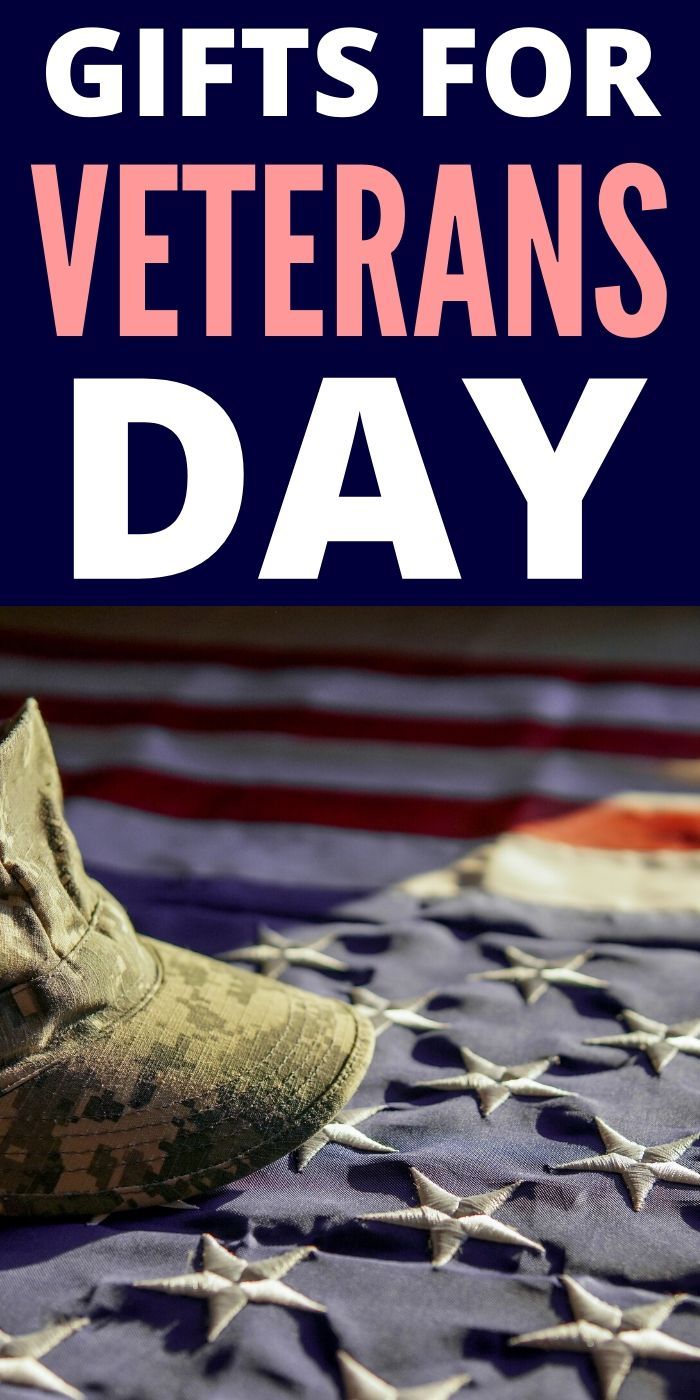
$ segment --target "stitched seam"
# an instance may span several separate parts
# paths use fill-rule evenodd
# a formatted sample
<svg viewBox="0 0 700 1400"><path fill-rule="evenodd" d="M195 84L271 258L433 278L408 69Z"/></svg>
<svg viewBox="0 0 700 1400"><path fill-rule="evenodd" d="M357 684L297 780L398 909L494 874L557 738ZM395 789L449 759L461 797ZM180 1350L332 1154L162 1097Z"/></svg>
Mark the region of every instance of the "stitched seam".
<svg viewBox="0 0 700 1400"><path fill-rule="evenodd" d="M212 1172L224 1169L255 1153L254 1147L225 1160L200 1169L193 1173L123 1187L107 1188L100 1192L78 1192L62 1193L57 1198L56 1194L19 1192L14 1195L0 1195L0 1201L12 1199L58 1199L62 1201L93 1196L125 1195L131 1192L169 1186L177 1182L193 1181ZM294 1130L295 1124L302 1125L313 1109L332 1096L332 1091L340 1087L355 1069L354 1057L360 1043L364 1044L372 1035L370 1025L358 1018L356 1022L356 1032L353 1044L343 1068L323 1093L309 1104L302 1115L291 1123L289 1129L272 1140L269 1144L261 1140L258 1146L265 1146L266 1150L274 1151L279 1144L287 1141L290 1131Z"/></svg>
<svg viewBox="0 0 700 1400"><path fill-rule="evenodd" d="M61 969L63 965L80 947L83 941L94 927L103 902L101 898L98 899L83 932L68 952L54 964L50 971L40 973L31 979L6 988L0 993L0 1008L3 1001L11 1001L17 992L32 988L50 981ZM32 911L36 914L33 904ZM37 919L41 922L37 913Z"/></svg>

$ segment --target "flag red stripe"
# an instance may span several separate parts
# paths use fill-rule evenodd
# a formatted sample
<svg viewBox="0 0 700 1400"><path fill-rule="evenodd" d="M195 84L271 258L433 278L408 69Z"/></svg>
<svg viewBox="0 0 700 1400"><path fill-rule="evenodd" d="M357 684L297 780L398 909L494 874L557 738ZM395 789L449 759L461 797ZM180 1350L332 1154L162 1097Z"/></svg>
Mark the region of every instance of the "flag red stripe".
<svg viewBox="0 0 700 1400"><path fill-rule="evenodd" d="M630 683L690 687L700 686L700 668L586 661L563 658L532 658L454 657L418 654L414 655L367 649L308 649L207 645L112 638L92 638L0 630L0 650L8 655L69 660L218 664L261 671L295 668L315 668L350 669L401 675L457 677L521 676L548 677L588 684Z"/></svg>
<svg viewBox="0 0 700 1400"><path fill-rule="evenodd" d="M473 800L399 794L378 794L270 785L256 787L221 782L215 783L131 768L106 768L63 774L65 796L95 799L170 817L245 822L278 822L413 834L468 838L490 836L525 821L534 821L569 812L579 805L537 795L517 794L502 798Z"/></svg>
<svg viewBox="0 0 700 1400"><path fill-rule="evenodd" d="M515 748L546 751L554 748L665 759L700 759L700 729L696 732L575 723L567 724L525 718L492 720L393 715L319 710L297 706L210 706L146 699L111 699L37 695L47 723L92 727L107 726L156 726L170 730L233 734L251 732L287 734L300 737L488 748ZM0 702L5 715L22 706L24 696L0 693Z"/></svg>

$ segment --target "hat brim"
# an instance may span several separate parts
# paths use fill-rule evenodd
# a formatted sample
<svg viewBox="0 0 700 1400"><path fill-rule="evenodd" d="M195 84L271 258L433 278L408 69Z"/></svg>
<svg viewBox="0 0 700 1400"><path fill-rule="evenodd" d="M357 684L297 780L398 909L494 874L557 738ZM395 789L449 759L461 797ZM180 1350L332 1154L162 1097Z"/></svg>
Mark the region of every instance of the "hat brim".
<svg viewBox="0 0 700 1400"><path fill-rule="evenodd" d="M101 1036L72 1042L65 1056L0 1098L0 1215L96 1215L122 1209L163 1205L213 1191L290 1152L327 1123L355 1091L371 1060L374 1038L370 1023L350 1006L185 950L143 939L161 968L159 983L151 998Z"/></svg>

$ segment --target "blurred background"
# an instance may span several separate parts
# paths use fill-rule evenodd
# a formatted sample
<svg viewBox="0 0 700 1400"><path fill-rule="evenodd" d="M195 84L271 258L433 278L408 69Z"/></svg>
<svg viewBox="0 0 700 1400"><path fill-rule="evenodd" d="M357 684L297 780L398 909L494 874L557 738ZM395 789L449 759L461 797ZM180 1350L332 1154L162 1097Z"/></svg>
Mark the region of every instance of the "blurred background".
<svg viewBox="0 0 700 1400"><path fill-rule="evenodd" d="M90 866L134 881L234 879L254 891L251 902L269 913L267 889L323 890L324 900L378 887L451 861L487 837L622 792L697 794L700 790L700 610L663 608L80 608L5 608L0 621L0 700L6 717L31 693L39 699L61 766L70 818Z"/></svg>
<svg viewBox="0 0 700 1400"><path fill-rule="evenodd" d="M47 633L99 638L184 642L192 646L210 643L256 643L273 646L367 647L450 656L509 655L586 658L592 661L614 660L700 667L700 607L658 607L283 607L33 607L4 608L0 617L1 630L37 636Z"/></svg>

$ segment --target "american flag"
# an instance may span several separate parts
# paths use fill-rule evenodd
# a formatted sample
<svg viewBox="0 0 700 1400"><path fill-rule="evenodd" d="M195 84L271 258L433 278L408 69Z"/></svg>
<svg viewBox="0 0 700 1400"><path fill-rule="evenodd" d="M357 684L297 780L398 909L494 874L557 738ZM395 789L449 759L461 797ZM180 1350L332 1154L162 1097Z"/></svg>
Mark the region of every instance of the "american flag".
<svg viewBox="0 0 700 1400"><path fill-rule="evenodd" d="M278 945L284 980L361 1004L379 1033L373 1065L348 1111L303 1151L186 1208L79 1222L3 1224L0 1296L0 1382L131 1400L350 1396L353 1400L440 1399L466 1386L492 1400L690 1397L700 1388L700 1129L700 668L692 654L661 665L639 660L404 654L396 651L120 642L12 633L1 638L0 691L5 716L36 694L54 742L72 824L89 870L115 891L141 931L214 955ZM207 1341L207 1301L226 1251L245 1261L251 1305ZM265 1262L283 1257L284 1282L325 1311L290 1305L284 1290L263 1303ZM138 1288L139 1282L203 1276L198 1296ZM319 940L339 967L323 966L310 946Z"/></svg>

